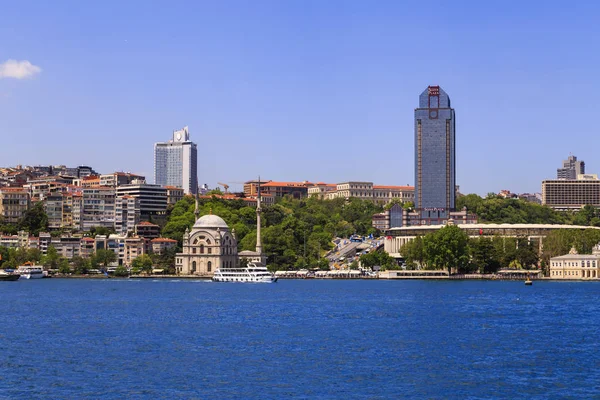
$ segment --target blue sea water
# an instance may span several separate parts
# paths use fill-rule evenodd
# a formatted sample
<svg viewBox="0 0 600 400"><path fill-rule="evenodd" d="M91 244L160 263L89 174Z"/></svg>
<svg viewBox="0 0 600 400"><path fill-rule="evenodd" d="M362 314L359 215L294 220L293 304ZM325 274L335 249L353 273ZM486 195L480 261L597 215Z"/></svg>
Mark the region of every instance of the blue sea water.
<svg viewBox="0 0 600 400"><path fill-rule="evenodd" d="M0 399L79 399L83 398L132 399L392 399L397 398L460 399L600 398L600 327L599 304L600 282L535 282L531 288L520 282L477 281L281 281L276 284L223 284L199 281L137 280L75 280L47 279L0 283L0 340Z"/></svg>

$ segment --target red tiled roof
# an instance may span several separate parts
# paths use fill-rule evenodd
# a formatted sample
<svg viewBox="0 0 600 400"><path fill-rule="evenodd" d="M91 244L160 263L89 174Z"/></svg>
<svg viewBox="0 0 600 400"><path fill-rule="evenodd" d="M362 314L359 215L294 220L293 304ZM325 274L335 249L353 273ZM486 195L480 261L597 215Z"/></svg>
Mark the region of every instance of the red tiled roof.
<svg viewBox="0 0 600 400"><path fill-rule="evenodd" d="M147 221L142 221L137 224L139 226L159 226L157 225Z"/></svg>
<svg viewBox="0 0 600 400"><path fill-rule="evenodd" d="M177 243L177 240L175 240L167 238L156 238L151 240L152 243L161 243L159 242L168 243Z"/></svg>

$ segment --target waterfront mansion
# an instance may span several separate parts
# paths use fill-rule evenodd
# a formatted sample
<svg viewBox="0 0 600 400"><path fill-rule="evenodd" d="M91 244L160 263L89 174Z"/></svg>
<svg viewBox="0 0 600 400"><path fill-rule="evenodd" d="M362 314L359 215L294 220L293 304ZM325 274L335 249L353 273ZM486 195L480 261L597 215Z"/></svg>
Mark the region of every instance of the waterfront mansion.
<svg viewBox="0 0 600 400"><path fill-rule="evenodd" d="M575 248L572 248L569 254L551 258L550 261L550 278L555 279L570 279L574 280L589 279L600 279L600 243L594 247L591 255L587 254L578 254Z"/></svg>

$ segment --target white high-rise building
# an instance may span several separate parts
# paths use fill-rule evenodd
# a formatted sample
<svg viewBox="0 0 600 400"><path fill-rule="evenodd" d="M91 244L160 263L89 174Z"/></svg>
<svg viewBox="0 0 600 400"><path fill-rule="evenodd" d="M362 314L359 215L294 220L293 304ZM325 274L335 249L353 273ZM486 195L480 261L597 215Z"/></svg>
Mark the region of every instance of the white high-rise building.
<svg viewBox="0 0 600 400"><path fill-rule="evenodd" d="M154 172L155 184L163 186L173 186L183 188L186 194L195 194L197 189L197 145L190 141L189 129L186 125L183 129L174 131L172 141L155 143L154 148Z"/></svg>

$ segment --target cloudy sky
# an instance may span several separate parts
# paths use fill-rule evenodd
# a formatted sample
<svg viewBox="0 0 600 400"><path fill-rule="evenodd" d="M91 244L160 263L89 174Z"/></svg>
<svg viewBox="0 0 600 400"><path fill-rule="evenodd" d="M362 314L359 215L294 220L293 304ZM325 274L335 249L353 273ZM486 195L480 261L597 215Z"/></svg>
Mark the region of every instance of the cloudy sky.
<svg viewBox="0 0 600 400"><path fill-rule="evenodd" d="M199 146L199 183L229 182L234 190L242 187L237 183L260 176L272 180L336 182L362 180L401 185L414 183L413 115L420 93L429 85L440 85L450 96L457 115L457 182L464 193L484 193L506 189L516 192L540 192L541 180L554 177L559 163L571 153L586 161L588 173L600 172L597 151L600 133L595 116L599 108L598 49L600 7L593 2L528 2L514 1L482 2L318 1L230 1L124 2L36 1L3 2L0 15L0 166L42 164L90 165L102 173L118 170L137 172L153 179L153 142L169 140L172 130L189 125L192 138Z"/></svg>

